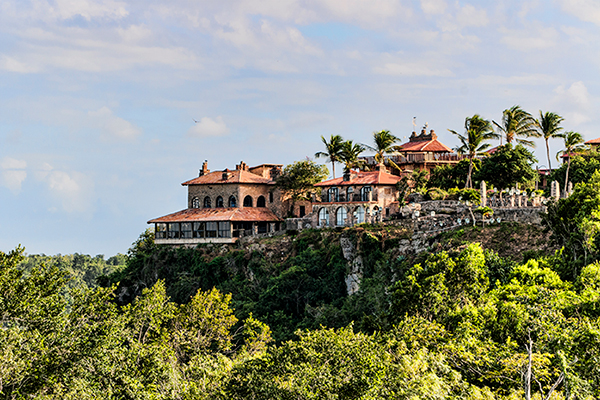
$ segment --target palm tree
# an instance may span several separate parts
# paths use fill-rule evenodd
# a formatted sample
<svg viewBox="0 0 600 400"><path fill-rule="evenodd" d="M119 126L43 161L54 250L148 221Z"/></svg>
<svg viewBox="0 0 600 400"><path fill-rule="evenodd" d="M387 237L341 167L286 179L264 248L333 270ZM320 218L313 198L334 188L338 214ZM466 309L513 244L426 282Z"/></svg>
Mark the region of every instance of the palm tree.
<svg viewBox="0 0 600 400"><path fill-rule="evenodd" d="M566 172L564 188L564 192L566 195L567 189L569 172L571 159L575 152L583 149L584 140L581 134L577 132L570 131L560 135L560 137L564 138L564 146L565 148L557 153L557 160L560 155L566 155L568 164Z"/></svg>
<svg viewBox="0 0 600 400"><path fill-rule="evenodd" d="M328 161L332 163L333 177L335 180L335 162L341 162L342 151L344 140L340 135L331 135L329 142L324 138L326 137L321 136L322 141L325 145L326 151L324 152L319 152L315 153L315 158L324 157L328 158Z"/></svg>
<svg viewBox="0 0 600 400"><path fill-rule="evenodd" d="M373 132L373 142L374 146L364 145L367 149L375 152L374 160L380 165L384 164L385 160L384 155L396 151L397 146L396 145L400 140L399 138L393 135L387 130L382 130L378 132ZM388 159L388 163L393 167L399 170L401 170L393 161Z"/></svg>
<svg viewBox="0 0 600 400"><path fill-rule="evenodd" d="M565 120L561 116L557 114L552 112L548 112L544 113L540 109L540 118L536 121L536 125L542 137L544 138L547 151L548 165L550 170L552 170L551 166L549 146L549 139L561 137L560 131L564 129L560 125L560 123Z"/></svg>
<svg viewBox="0 0 600 400"><path fill-rule="evenodd" d="M531 147L535 147L534 141L518 138L521 137L539 137L540 135L536 129L535 120L530 114L522 109L517 105L503 111L503 115L501 125L493 121L493 123L498 129L501 136L506 137L507 143L511 143L514 139L518 143Z"/></svg>
<svg viewBox="0 0 600 400"><path fill-rule="evenodd" d="M362 160L358 159L359 155L367 149L365 147L357 143L353 143L352 139L344 142L343 141L340 161L345 164L345 172L349 171L353 168L360 168L366 163Z"/></svg>
<svg viewBox="0 0 600 400"><path fill-rule="evenodd" d="M495 133L489 120L486 120L476 114L471 117L467 117L465 120L465 135L460 134L453 130L448 130L459 138L461 145L455 150L460 154L466 154L469 159L469 168L465 188L472 188L472 178L473 160L476 156L481 154L490 147L490 143L483 143L488 140L498 138L499 135Z"/></svg>

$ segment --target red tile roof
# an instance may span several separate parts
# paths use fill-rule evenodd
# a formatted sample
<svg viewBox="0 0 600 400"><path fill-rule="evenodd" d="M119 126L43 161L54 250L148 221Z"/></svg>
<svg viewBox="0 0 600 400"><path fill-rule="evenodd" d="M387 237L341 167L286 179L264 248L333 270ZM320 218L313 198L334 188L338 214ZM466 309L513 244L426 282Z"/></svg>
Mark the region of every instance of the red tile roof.
<svg viewBox="0 0 600 400"><path fill-rule="evenodd" d="M226 170L227 171L215 171L182 183L182 185L191 185L214 184L230 184L239 183L262 184L273 184L275 183L271 180L247 171L239 170L230 171ZM227 180L223 180L223 173L228 171L229 177Z"/></svg>
<svg viewBox="0 0 600 400"><path fill-rule="evenodd" d="M181 222L208 221L242 221L249 222L282 221L272 211L267 208L257 208L245 207L243 208L217 208L187 209L148 221L148 223Z"/></svg>
<svg viewBox="0 0 600 400"><path fill-rule="evenodd" d="M453 152L450 148L440 142L436 139L431 140L413 141L401 145L398 151L402 153L403 152Z"/></svg>
<svg viewBox="0 0 600 400"><path fill-rule="evenodd" d="M597 139L593 139L585 142L585 144L589 144L600 145L600 138L595 138Z"/></svg>
<svg viewBox="0 0 600 400"><path fill-rule="evenodd" d="M401 177L382 171L360 171L357 176L349 181L344 181L342 177L318 183L314 186L320 187L333 186L367 185L394 185L401 180Z"/></svg>

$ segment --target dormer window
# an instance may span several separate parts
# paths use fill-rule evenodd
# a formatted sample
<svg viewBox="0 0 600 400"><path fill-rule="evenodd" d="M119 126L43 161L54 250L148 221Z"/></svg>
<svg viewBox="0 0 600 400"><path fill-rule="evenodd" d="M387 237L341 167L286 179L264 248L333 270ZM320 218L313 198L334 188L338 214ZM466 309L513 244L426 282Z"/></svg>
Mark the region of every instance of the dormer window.
<svg viewBox="0 0 600 400"><path fill-rule="evenodd" d="M203 203L203 207L206 208L211 208L211 200L209 196L206 196L204 199Z"/></svg>
<svg viewBox="0 0 600 400"><path fill-rule="evenodd" d="M228 207L233 208L233 207L237 207L237 204L235 196L230 196L229 199L228 203Z"/></svg>
<svg viewBox="0 0 600 400"><path fill-rule="evenodd" d="M220 196L218 196L216 200L216 202L215 206L218 208L223 208L224 206L223 202L223 198Z"/></svg>
<svg viewBox="0 0 600 400"><path fill-rule="evenodd" d="M199 197L198 199L198 197L194 197L192 200L192 208L196 208L196 209L200 207Z"/></svg>

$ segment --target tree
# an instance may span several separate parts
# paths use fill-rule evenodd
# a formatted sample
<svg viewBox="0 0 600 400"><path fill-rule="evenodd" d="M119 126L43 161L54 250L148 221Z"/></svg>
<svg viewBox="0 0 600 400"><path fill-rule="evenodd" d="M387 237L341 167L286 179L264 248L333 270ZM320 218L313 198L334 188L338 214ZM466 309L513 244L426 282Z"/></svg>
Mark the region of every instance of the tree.
<svg viewBox="0 0 600 400"><path fill-rule="evenodd" d="M340 135L331 135L329 142L324 138L326 137L321 136L322 141L326 148L326 152L319 152L315 153L315 158L326 157L328 161L332 163L332 170L334 180L335 178L335 162L340 162L341 160L344 140Z"/></svg>
<svg viewBox="0 0 600 400"><path fill-rule="evenodd" d="M477 158L472 160L464 159L455 164L441 165L436 167L431 173L427 184L428 188L438 188L446 190L453 188L465 187L469 169L472 168L472 175L477 176L478 172L481 167L481 160ZM475 185L477 184L477 180L473 179Z"/></svg>
<svg viewBox="0 0 600 400"><path fill-rule="evenodd" d="M365 145L366 148L375 152L376 153L374 157L376 162L380 165L383 165L385 161L384 155L396 151L396 146L395 145L400 139L393 135L387 130L381 130L381 131L373 133L373 142L374 146ZM401 170L392 160L388 160L389 164L396 169Z"/></svg>
<svg viewBox="0 0 600 400"><path fill-rule="evenodd" d="M473 159L477 156L481 154L490 147L490 143L485 143L485 141L499 137L493 130L491 123L483 118L476 114L474 116L465 118L465 135L460 134L453 130L448 130L458 137L462 145L456 149L459 154L467 154L469 161L469 168L465 185L465 188L473 188L472 181Z"/></svg>
<svg viewBox="0 0 600 400"><path fill-rule="evenodd" d="M424 169L417 169L413 170L410 176L410 179L413 185L413 189L419 193L423 193L427 184L428 171Z"/></svg>
<svg viewBox="0 0 600 400"><path fill-rule="evenodd" d="M584 140L581 134L573 131L569 131L560 136L564 138L564 146L565 148L557 153L557 160L560 155L564 155L567 156L567 166L565 178L564 189L565 194L567 192L569 172L570 167L571 157L578 151L583 149Z"/></svg>
<svg viewBox="0 0 600 400"><path fill-rule="evenodd" d="M307 160L297 161L292 164L286 166L281 174L277 177L275 186L290 196L292 203L292 211L297 200L308 200L315 184L320 182L327 178L328 172L326 166L318 164L311 160Z"/></svg>
<svg viewBox="0 0 600 400"><path fill-rule="evenodd" d="M355 143L351 140L343 142L341 157L341 161L345 164L345 173L354 168L360 168L364 166L365 162L358 158L361 153L365 151L365 147L359 144Z"/></svg>
<svg viewBox="0 0 600 400"><path fill-rule="evenodd" d="M535 120L530 114L522 109L517 105L503 111L503 115L501 125L494 121L493 123L499 131L500 135L506 138L507 143L511 144L514 139L517 143L531 147L535 147L533 141L525 139L521 139L520 137L539 137L539 133L536 129Z"/></svg>
<svg viewBox="0 0 600 400"><path fill-rule="evenodd" d="M561 137L560 132L563 129L560 125L560 123L565 120L561 116L557 114L552 112L548 112L544 113L540 109L540 118L536 120L536 125L542 137L544 138L547 152L548 166L550 170L552 170L551 165L550 153L549 148L549 139Z"/></svg>
<svg viewBox="0 0 600 400"><path fill-rule="evenodd" d="M532 181L537 178L536 170L531 167L537 160L532 153L520 144L514 147L510 143L499 147L494 153L487 157L482 161L482 165L477 175L477 179L485 181L493 185L499 189L503 189L515 186L517 184L521 184Z"/></svg>

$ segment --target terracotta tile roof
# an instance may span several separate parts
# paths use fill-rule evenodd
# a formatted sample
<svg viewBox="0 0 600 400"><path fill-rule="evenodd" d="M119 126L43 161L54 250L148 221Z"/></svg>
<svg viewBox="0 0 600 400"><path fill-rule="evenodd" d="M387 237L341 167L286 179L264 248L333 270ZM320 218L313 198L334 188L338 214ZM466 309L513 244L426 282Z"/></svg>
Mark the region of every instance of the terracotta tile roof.
<svg viewBox="0 0 600 400"><path fill-rule="evenodd" d="M230 221L261 222L270 221L268 222L282 221L272 211L267 208L259 208L246 207L242 208L218 208L186 209L161 217L150 220L148 223L177 222L212 221Z"/></svg>
<svg viewBox="0 0 600 400"><path fill-rule="evenodd" d="M597 139L593 139L585 142L585 144L589 144L600 145L600 138L595 138Z"/></svg>
<svg viewBox="0 0 600 400"><path fill-rule="evenodd" d="M264 178L248 171L240 170L229 171L228 169L224 171L215 171L182 183L182 185L222 184L246 183L257 184L275 184L272 180ZM228 171L229 177L227 180L223 180L223 173Z"/></svg>
<svg viewBox="0 0 600 400"><path fill-rule="evenodd" d="M427 140L408 142L400 146L399 152L453 152L450 148L440 142L436 139L431 140Z"/></svg>
<svg viewBox="0 0 600 400"><path fill-rule="evenodd" d="M344 181L342 177L318 183L314 186L320 187L333 186L367 185L394 185L401 180L401 177L382 171L365 171L367 172L359 171L357 177L349 181Z"/></svg>

